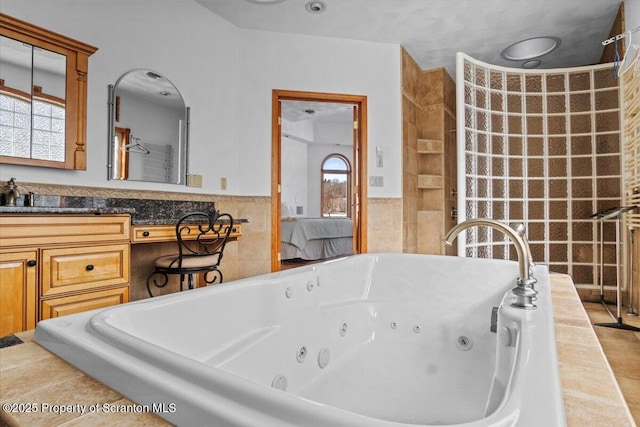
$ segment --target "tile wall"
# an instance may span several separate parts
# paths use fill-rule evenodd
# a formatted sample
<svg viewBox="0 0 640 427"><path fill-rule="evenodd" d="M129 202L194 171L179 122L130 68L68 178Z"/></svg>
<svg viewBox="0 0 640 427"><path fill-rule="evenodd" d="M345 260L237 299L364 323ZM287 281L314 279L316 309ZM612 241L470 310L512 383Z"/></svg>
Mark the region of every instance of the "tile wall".
<svg viewBox="0 0 640 427"><path fill-rule="evenodd" d="M403 252L408 253L435 254L456 254L455 247L442 245L442 237L457 221L452 213L457 209L455 191L457 189L455 119L455 83L443 67L423 71L408 53L402 48L403 140Z"/></svg>

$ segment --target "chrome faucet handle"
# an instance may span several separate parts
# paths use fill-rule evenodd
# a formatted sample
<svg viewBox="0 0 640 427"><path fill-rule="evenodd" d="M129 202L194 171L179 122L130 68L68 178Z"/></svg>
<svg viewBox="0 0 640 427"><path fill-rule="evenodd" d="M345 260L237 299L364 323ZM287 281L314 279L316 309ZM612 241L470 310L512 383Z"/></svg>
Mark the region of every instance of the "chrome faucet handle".
<svg viewBox="0 0 640 427"><path fill-rule="evenodd" d="M517 308L520 308L530 310L538 307L533 303L537 298L538 292L530 285L524 283L519 279L516 287L512 289L512 293L516 296L516 301L511 305Z"/></svg>

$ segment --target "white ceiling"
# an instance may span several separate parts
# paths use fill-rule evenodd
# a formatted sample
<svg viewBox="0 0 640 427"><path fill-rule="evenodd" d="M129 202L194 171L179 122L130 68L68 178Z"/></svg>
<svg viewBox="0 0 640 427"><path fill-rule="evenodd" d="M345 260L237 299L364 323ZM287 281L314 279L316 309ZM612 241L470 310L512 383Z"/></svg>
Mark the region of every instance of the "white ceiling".
<svg viewBox="0 0 640 427"><path fill-rule="evenodd" d="M288 100L281 103L281 114L284 119L291 122L295 122L305 120L312 120L318 123L331 123L350 124L353 120L353 105L349 104L324 102L302 101L294 101Z"/></svg>
<svg viewBox="0 0 640 427"><path fill-rule="evenodd" d="M560 47L553 52L541 57L542 64L539 68L561 68L598 63L603 48L601 41L607 38L621 0L321 0L328 6L322 14L311 14L305 10L306 0L286 0L273 4L261 4L245 0L195 0L202 5L240 28L398 44L403 45L422 68L426 69L444 66L451 75L455 78L455 53L460 51L480 60L497 65L519 67L521 62L508 61L500 56L502 49L515 42L537 36L555 36L561 39Z"/></svg>

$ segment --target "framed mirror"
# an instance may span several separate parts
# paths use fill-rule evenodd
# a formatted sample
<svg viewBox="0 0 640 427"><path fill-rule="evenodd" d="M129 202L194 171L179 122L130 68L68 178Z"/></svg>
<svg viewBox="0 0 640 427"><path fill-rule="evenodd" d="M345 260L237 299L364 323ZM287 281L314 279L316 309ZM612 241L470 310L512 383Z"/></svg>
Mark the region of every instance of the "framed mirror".
<svg viewBox="0 0 640 427"><path fill-rule="evenodd" d="M190 112L177 88L163 75L155 71L147 69L138 69L127 72L119 78L115 84L109 86L109 99L108 180L125 180L180 184L186 184Z"/></svg>
<svg viewBox="0 0 640 427"><path fill-rule="evenodd" d="M88 57L95 52L96 48L0 13L0 163L16 164L82 170L86 170L86 89L88 73Z"/></svg>

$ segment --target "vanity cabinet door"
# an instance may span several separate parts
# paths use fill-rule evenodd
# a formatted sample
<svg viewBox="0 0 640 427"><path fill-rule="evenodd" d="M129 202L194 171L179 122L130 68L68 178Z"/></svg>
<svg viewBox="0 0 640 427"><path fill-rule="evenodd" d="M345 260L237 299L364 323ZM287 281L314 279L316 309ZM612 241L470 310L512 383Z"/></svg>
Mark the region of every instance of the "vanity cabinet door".
<svg viewBox="0 0 640 427"><path fill-rule="evenodd" d="M36 289L37 271L37 250L25 250L24 251L6 252L0 253L0 337L10 334L35 328L37 316L37 293Z"/></svg>

